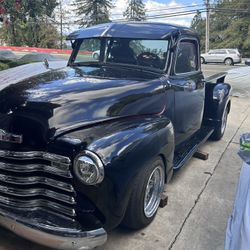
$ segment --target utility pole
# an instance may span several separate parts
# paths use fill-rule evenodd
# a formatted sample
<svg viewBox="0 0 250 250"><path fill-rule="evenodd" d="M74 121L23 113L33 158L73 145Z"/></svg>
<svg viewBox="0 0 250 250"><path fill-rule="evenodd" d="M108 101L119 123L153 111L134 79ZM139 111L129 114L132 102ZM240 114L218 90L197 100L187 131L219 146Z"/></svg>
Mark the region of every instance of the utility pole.
<svg viewBox="0 0 250 250"><path fill-rule="evenodd" d="M62 1L60 1L60 47L62 51L63 48L63 12L62 5Z"/></svg>
<svg viewBox="0 0 250 250"><path fill-rule="evenodd" d="M209 0L206 0L206 4L205 2L206 8L206 35L205 48L205 52L208 52L209 50L209 40L210 36L209 32L210 26L210 5Z"/></svg>

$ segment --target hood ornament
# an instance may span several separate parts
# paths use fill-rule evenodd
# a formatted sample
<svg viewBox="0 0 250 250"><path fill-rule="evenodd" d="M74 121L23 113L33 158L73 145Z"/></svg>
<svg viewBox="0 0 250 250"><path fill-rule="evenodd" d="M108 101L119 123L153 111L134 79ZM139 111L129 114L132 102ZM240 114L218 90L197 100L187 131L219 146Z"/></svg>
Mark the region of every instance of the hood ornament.
<svg viewBox="0 0 250 250"><path fill-rule="evenodd" d="M50 69L50 67L49 62L47 58L45 58L43 63L46 69Z"/></svg>
<svg viewBox="0 0 250 250"><path fill-rule="evenodd" d="M5 130L0 129L0 141L5 142L15 143L20 144L23 142L23 135L18 135L6 132Z"/></svg>

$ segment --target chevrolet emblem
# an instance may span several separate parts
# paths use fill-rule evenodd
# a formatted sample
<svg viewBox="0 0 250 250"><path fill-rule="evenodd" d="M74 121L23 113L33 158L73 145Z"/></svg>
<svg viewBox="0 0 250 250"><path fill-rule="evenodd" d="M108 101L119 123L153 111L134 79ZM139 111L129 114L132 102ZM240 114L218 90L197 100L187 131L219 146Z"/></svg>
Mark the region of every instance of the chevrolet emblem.
<svg viewBox="0 0 250 250"><path fill-rule="evenodd" d="M0 141L5 142L15 143L20 144L23 142L23 137L22 135L18 135L10 133L8 133L4 130L0 129Z"/></svg>

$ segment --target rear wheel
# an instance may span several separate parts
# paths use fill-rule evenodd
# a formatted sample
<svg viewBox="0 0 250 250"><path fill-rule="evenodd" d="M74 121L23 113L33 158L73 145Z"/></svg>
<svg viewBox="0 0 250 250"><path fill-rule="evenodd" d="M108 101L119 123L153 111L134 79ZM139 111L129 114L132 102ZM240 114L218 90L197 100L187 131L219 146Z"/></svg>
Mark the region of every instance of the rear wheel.
<svg viewBox="0 0 250 250"><path fill-rule="evenodd" d="M134 229L140 229L146 226L152 222L157 212L160 202L162 194L164 190L165 178L164 164L161 157L157 157L152 163L146 166L142 173L140 173L135 181L135 185L133 189L124 219L122 223L126 227Z"/></svg>
<svg viewBox="0 0 250 250"><path fill-rule="evenodd" d="M226 58L224 62L225 64L226 65L230 65L228 66L233 65L234 65L233 60L230 58Z"/></svg>
<svg viewBox="0 0 250 250"><path fill-rule="evenodd" d="M98 60L99 60L99 54L98 53L94 53L93 55L93 59Z"/></svg>
<svg viewBox="0 0 250 250"><path fill-rule="evenodd" d="M205 64L206 63L204 58L202 56L201 58L201 64Z"/></svg>
<svg viewBox="0 0 250 250"><path fill-rule="evenodd" d="M229 111L228 107L225 107L224 111L222 115L221 121L218 127L216 128L215 129L212 135L211 134L211 139L214 140L220 140L223 136L224 135L227 123L227 120Z"/></svg>

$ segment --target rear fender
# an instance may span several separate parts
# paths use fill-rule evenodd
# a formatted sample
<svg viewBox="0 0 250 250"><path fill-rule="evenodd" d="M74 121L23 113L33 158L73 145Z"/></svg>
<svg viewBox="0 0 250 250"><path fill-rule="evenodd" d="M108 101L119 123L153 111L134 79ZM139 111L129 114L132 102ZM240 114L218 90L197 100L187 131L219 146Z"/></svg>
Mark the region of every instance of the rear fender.
<svg viewBox="0 0 250 250"><path fill-rule="evenodd" d="M229 84L221 82L222 78L221 79L217 79L216 83L210 82L206 82L206 88L205 105L205 109L204 113L203 122L204 125L216 127L219 126L225 107L228 107L228 111L230 111L231 105L230 95L231 93L231 87ZM224 81L224 76L223 79Z"/></svg>

